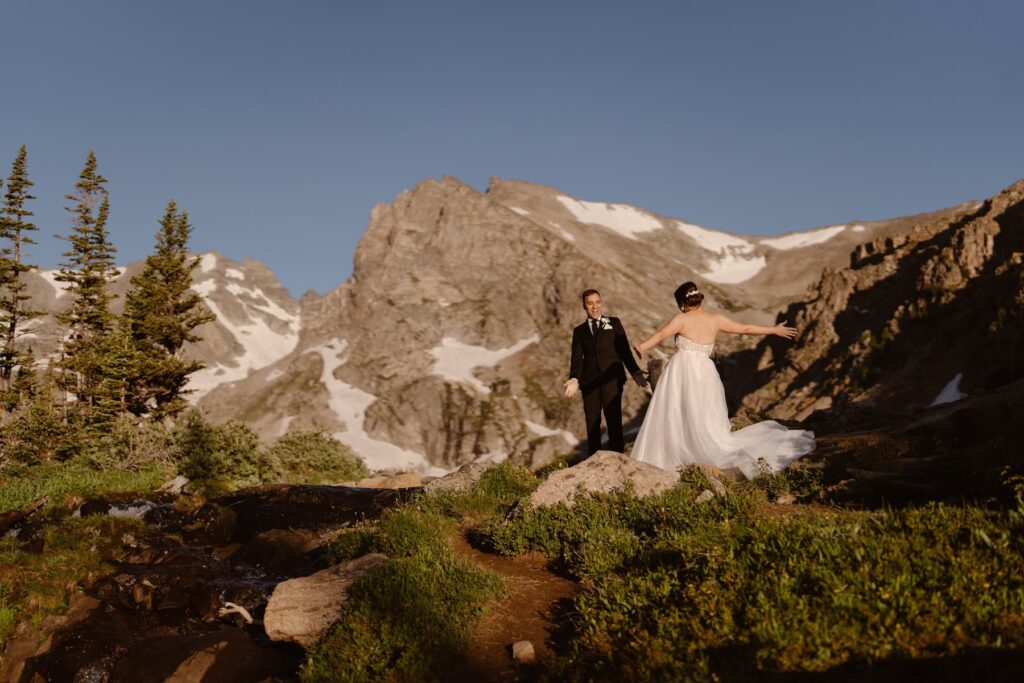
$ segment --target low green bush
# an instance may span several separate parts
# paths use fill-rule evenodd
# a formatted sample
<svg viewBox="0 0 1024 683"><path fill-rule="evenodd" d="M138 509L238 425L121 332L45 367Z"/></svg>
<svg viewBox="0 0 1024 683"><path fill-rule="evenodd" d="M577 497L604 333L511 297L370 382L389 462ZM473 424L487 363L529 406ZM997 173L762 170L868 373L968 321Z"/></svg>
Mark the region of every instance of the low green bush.
<svg viewBox="0 0 1024 683"><path fill-rule="evenodd" d="M259 437L252 429L242 423L231 421L221 424L212 424L206 421L198 411L193 410L186 414L183 420L174 433L174 444L179 471L191 480L214 486L250 486L260 483L273 468L266 460L260 449Z"/></svg>
<svg viewBox="0 0 1024 683"><path fill-rule="evenodd" d="M442 492L429 496L422 496L409 503L422 511L432 511L465 525L471 525L495 516L502 516L520 500L531 493L541 483L527 468L504 462L487 470L476 484L467 490L455 492Z"/></svg>
<svg viewBox="0 0 1024 683"><path fill-rule="evenodd" d="M332 484L358 480L370 475L366 465L345 445L321 431L286 433L265 451L270 471L263 474L263 479L289 483Z"/></svg>
<svg viewBox="0 0 1024 683"><path fill-rule="evenodd" d="M510 555L540 549L588 587L577 599L572 637L552 676L555 680L701 680L828 671L839 666L954 654L972 647L1024 648L1024 516L1021 512L934 504L920 508L874 512L795 511L775 517L758 512L766 493L757 487L731 486L727 496L696 504L701 474L685 472L680 486L659 496L639 500L629 493L581 496L571 509L564 506L516 511L507 519L483 523L478 533L496 550Z"/></svg>

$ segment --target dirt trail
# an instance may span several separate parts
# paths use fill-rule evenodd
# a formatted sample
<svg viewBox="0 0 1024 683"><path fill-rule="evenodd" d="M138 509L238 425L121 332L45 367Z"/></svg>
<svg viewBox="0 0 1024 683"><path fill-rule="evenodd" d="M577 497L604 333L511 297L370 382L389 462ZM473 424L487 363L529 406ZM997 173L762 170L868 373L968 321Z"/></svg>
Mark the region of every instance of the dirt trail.
<svg viewBox="0 0 1024 683"><path fill-rule="evenodd" d="M445 681L481 683L485 681L530 681L535 679L540 669L553 660L554 655L548 642L558 627L578 590L577 584L549 571L547 558L537 553L512 558L484 552L472 547L463 532L452 536L451 542L456 555L504 578L509 592L505 598L491 605L475 629L468 655L455 669L443 677ZM516 666L511 657L511 644L521 640L530 640L537 654L537 663L531 667Z"/></svg>

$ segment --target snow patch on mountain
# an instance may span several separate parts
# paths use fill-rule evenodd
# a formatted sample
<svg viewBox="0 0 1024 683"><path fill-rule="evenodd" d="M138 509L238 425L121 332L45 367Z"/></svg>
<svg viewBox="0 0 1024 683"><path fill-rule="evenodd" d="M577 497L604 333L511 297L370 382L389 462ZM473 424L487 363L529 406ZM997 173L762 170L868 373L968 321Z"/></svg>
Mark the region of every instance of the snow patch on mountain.
<svg viewBox="0 0 1024 683"><path fill-rule="evenodd" d="M677 221L676 228L692 239L701 248L718 253L724 253L728 251L737 251L741 253L749 253L753 247L752 243L741 237L718 231L712 230L693 224Z"/></svg>
<svg viewBox="0 0 1024 683"><path fill-rule="evenodd" d="M441 340L441 345L430 350L430 354L436 359L431 372L453 382L468 384L484 395L490 393L490 389L474 376L474 369L481 367L492 367L530 345L539 342L539 335L535 334L530 337L519 341L507 348L491 350L484 347L465 344L447 336Z"/></svg>
<svg viewBox="0 0 1024 683"><path fill-rule="evenodd" d="M661 229L663 226L660 220L631 206L627 205L581 201L560 194L557 199L579 222L598 225L609 229L629 239L637 240L637 235Z"/></svg>
<svg viewBox="0 0 1024 683"><path fill-rule="evenodd" d="M237 269L231 268L227 268L224 272L225 277L233 279L241 280L245 280L245 276L243 272Z"/></svg>
<svg viewBox="0 0 1024 683"><path fill-rule="evenodd" d="M701 248L713 253L707 257L707 265L705 271L699 273L705 278L713 282L725 284L735 284L749 279L766 267L767 262L764 256L755 256L753 252L755 245L745 238L683 222L678 220L675 226Z"/></svg>
<svg viewBox="0 0 1024 683"><path fill-rule="evenodd" d="M432 466L423 455L371 437L364 430L365 411L377 400L375 396L350 385L335 377L335 371L347 362L347 341L335 339L323 345L309 349L306 353L318 353L323 361L323 369L320 380L328 390L328 405L345 426L345 430L335 433L334 437L348 446L365 461L369 468L375 470L387 469L414 470L432 476L442 475L448 471Z"/></svg>
<svg viewBox="0 0 1024 683"><path fill-rule="evenodd" d="M37 273L54 289L55 295L58 299L66 294L67 292L68 283L63 282L59 282L56 278L59 273L59 270L37 269Z"/></svg>
<svg viewBox="0 0 1024 683"><path fill-rule="evenodd" d="M217 262L217 258L215 254L211 253L206 253L201 255L199 265L201 272L211 272L216 269Z"/></svg>
<svg viewBox="0 0 1024 683"><path fill-rule="evenodd" d="M509 207L511 210L519 214L524 216L529 215L530 212L526 209L518 207Z"/></svg>
<svg viewBox="0 0 1024 683"><path fill-rule="evenodd" d="M282 419L278 428L278 435L282 436L287 433L288 428L296 416L286 416L282 418Z"/></svg>
<svg viewBox="0 0 1024 683"><path fill-rule="evenodd" d="M244 349L243 353L227 362L210 366L195 373L191 376L188 388L194 392L190 395L191 401L196 401L219 384L236 381L245 378L250 372L272 364L293 351L298 344L299 334L299 315L290 313L269 299L260 288L246 288L232 282L223 288L240 302L244 310L242 321L233 319L218 305L216 294L222 289L213 278L193 284L192 289L202 296L205 304L216 317L216 322ZM277 330L267 321L268 316L285 324L285 331Z"/></svg>
<svg viewBox="0 0 1024 683"><path fill-rule="evenodd" d="M745 256L734 253L728 253L715 258L709 258L707 271L699 273L706 279L716 283L725 284L733 284L742 282L751 278L767 266L767 259L763 256Z"/></svg>
<svg viewBox="0 0 1024 683"><path fill-rule="evenodd" d="M760 243L776 249L785 250L810 246L826 242L844 231L848 227L845 225L837 225L810 231L795 233L774 238L761 239Z"/></svg>
<svg viewBox="0 0 1024 683"><path fill-rule="evenodd" d="M215 280L211 279L207 279L200 282L193 282L191 289L205 298L211 295L217 288L217 284Z"/></svg>
<svg viewBox="0 0 1024 683"><path fill-rule="evenodd" d="M553 429L541 424L526 420L524 424L533 433L543 437L552 436L561 436L569 445L574 446L580 442L572 433L565 430Z"/></svg>
<svg viewBox="0 0 1024 683"><path fill-rule="evenodd" d="M576 237L569 232L559 223L556 222L551 224L552 227L559 231L561 235L566 241L571 242L576 242Z"/></svg>

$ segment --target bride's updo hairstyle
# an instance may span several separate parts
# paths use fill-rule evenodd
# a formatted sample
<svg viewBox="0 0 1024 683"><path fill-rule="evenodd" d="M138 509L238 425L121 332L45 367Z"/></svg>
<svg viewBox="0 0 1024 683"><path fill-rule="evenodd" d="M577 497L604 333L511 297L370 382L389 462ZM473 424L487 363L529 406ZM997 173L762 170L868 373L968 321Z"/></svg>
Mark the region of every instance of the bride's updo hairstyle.
<svg viewBox="0 0 1024 683"><path fill-rule="evenodd" d="M686 282L679 286L675 291L674 296L680 309L688 310L699 307L705 296L700 291L697 285L693 282Z"/></svg>

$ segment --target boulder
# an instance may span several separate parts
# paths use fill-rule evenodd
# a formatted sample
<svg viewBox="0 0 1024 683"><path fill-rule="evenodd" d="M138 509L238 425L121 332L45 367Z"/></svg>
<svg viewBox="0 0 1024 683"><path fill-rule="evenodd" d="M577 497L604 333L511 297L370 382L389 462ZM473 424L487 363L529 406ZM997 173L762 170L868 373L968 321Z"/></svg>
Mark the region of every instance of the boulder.
<svg viewBox="0 0 1024 683"><path fill-rule="evenodd" d="M490 466L484 463L472 462L464 465L457 470L437 479L428 482L423 488L428 495L434 495L441 492L459 492L467 490L477 483Z"/></svg>
<svg viewBox="0 0 1024 683"><path fill-rule="evenodd" d="M405 472L400 474L375 476L363 479L354 484L355 487L364 488L398 489L399 488L412 488L421 487L423 483L420 475L414 472Z"/></svg>
<svg viewBox="0 0 1024 683"><path fill-rule="evenodd" d="M182 494L185 488L190 482L189 478L188 478L183 475L179 475L164 483L157 491L178 495Z"/></svg>
<svg viewBox="0 0 1024 683"><path fill-rule="evenodd" d="M636 461L618 452L599 451L586 460L572 467L553 472L532 494L531 503L536 506L545 506L564 503L572 507L578 488L588 492L608 492L625 489L628 484L639 498L659 494L674 487L678 482L678 475L653 465Z"/></svg>
<svg viewBox="0 0 1024 683"><path fill-rule="evenodd" d="M272 640L294 642L306 647L314 646L338 618L348 598L348 591L351 585L363 577L369 570L388 559L384 554L372 553L315 573L309 576L283 581L276 586L267 605L264 617L264 626L267 634Z"/></svg>
<svg viewBox="0 0 1024 683"><path fill-rule="evenodd" d="M531 642L526 640L516 642L512 646L512 657L515 662L519 664L531 664L535 662L536 658L535 650Z"/></svg>

